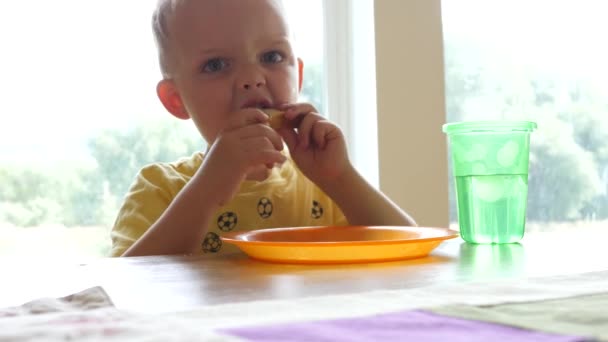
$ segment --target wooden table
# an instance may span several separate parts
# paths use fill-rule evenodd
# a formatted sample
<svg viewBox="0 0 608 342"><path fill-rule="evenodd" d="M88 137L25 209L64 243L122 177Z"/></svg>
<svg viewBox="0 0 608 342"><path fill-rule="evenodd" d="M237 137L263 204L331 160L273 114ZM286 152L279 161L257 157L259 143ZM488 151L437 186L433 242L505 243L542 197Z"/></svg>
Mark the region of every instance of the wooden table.
<svg viewBox="0 0 608 342"><path fill-rule="evenodd" d="M73 261L5 259L0 261L3 272L0 295L0 307L22 304L26 301L45 296L61 296L93 286L103 286L118 308L144 312L164 312L193 309L198 306L279 298L283 299L332 294L364 292L372 290L413 288L440 284L513 278L546 276L608 270L608 229L602 230L555 233L529 233L520 244L504 245L469 245L458 239L443 242L429 257L406 261L369 264L318 266L270 264L251 260L243 255L234 255L223 259L211 260L195 256L167 256L97 259L79 263Z"/></svg>

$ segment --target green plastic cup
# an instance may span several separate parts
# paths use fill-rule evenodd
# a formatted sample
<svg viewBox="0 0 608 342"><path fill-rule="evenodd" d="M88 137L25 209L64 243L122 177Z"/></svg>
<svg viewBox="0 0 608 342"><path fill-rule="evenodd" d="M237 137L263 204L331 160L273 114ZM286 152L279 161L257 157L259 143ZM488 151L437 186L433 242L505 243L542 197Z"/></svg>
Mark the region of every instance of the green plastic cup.
<svg viewBox="0 0 608 342"><path fill-rule="evenodd" d="M477 121L445 124L442 129L447 135L451 150L451 157L456 187L459 226L461 237L469 243L513 243L522 239L524 234L528 187L529 151L530 134L537 126L535 122L519 121L515 122L505 121Z"/></svg>

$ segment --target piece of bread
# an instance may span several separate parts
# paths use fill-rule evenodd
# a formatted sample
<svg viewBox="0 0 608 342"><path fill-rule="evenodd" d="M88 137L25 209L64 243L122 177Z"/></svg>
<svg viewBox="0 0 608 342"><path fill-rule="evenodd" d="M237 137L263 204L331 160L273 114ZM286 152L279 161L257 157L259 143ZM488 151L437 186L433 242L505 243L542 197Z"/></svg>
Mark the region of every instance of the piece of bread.
<svg viewBox="0 0 608 342"><path fill-rule="evenodd" d="M269 122L270 126L274 129L278 129L282 126L285 119L284 116L284 112L275 109L269 108L265 109L263 109L263 112L267 114L269 117Z"/></svg>

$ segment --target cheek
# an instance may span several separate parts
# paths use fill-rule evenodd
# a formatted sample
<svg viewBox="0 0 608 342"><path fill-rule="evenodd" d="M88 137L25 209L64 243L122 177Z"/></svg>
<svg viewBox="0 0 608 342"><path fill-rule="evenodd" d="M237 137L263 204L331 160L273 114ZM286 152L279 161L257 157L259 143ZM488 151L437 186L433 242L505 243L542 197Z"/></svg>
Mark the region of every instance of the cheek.
<svg viewBox="0 0 608 342"><path fill-rule="evenodd" d="M290 96L292 97L294 102L298 99L300 91L298 84L298 79L297 75L294 75L294 77L291 88L291 92Z"/></svg>
<svg viewBox="0 0 608 342"><path fill-rule="evenodd" d="M294 70L287 70L281 74L279 83L280 87L279 86L280 97L288 102L296 102L299 96L298 81L298 73Z"/></svg>
<svg viewBox="0 0 608 342"><path fill-rule="evenodd" d="M220 85L199 84L190 88L187 94L187 101L184 101L188 111L198 130L207 142L210 143L214 140L221 129L225 126L227 118L227 112L229 112L231 107L231 93Z"/></svg>
<svg viewBox="0 0 608 342"><path fill-rule="evenodd" d="M231 85L226 82L214 81L205 81L193 82L191 87L188 90L188 103L193 115L202 116L212 115L212 113L225 112L231 109L232 93Z"/></svg>

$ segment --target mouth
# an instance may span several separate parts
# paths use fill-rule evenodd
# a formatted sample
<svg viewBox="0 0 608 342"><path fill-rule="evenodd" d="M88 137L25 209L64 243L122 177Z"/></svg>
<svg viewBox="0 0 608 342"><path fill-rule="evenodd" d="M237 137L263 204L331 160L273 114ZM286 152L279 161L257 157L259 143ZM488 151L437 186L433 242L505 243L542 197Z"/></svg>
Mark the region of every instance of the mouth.
<svg viewBox="0 0 608 342"><path fill-rule="evenodd" d="M253 99L248 101L241 107L242 109L247 108L252 108L265 109L272 108L272 106L271 102L265 99Z"/></svg>

